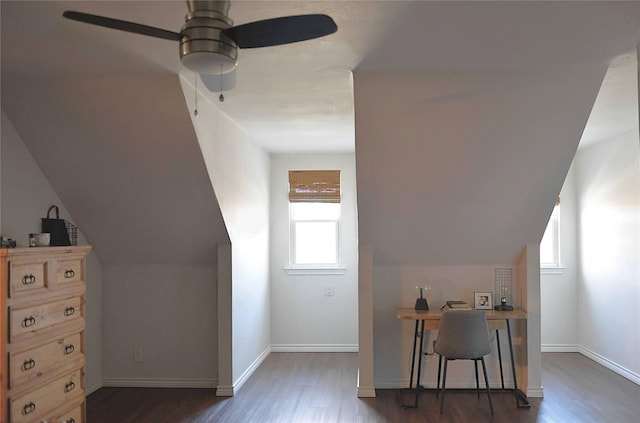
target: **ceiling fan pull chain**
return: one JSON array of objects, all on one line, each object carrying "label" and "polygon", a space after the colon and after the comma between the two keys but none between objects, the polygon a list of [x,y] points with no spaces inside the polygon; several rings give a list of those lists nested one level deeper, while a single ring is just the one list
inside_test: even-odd
[{"label": "ceiling fan pull chain", "polygon": [[198,117],[198,93],[197,89],[198,79],[198,75],[199,74],[195,73],[195,88],[194,93],[195,99],[194,116]]},{"label": "ceiling fan pull chain", "polygon": [[223,66],[221,62],[220,67],[220,93],[219,100],[220,102],[224,102],[224,95],[222,94],[223,88],[223,74],[222,69],[223,71]]}]

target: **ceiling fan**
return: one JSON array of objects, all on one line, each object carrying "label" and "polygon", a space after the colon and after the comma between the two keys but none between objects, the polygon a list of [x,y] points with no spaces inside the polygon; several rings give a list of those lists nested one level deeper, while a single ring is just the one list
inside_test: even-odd
[{"label": "ceiling fan", "polygon": [[337,32],[337,26],[331,17],[321,14],[295,15],[257,21],[233,27],[233,22],[228,16],[230,1],[187,0],[188,13],[185,18],[185,22],[179,33],[132,22],[74,11],[64,11],[63,16],[69,19],[95,25],[179,42],[181,63],[187,68],[201,74],[222,74],[234,70],[237,64],[237,48],[253,48],[275,46],[322,37]]}]

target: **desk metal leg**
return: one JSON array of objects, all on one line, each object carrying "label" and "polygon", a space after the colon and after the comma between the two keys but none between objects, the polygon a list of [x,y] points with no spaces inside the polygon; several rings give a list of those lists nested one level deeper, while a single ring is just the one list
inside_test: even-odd
[{"label": "desk metal leg", "polygon": [[423,358],[424,335],[424,331],[425,321],[421,319],[420,336],[420,344],[418,360],[418,371],[416,381],[416,388],[415,407],[419,406],[418,405],[418,400],[421,387],[420,383],[421,375],[421,370]]},{"label": "desk metal leg", "polygon": [[504,379],[503,367],[502,362],[501,347],[500,342],[499,331],[500,330],[496,329],[496,339],[498,354],[499,360],[499,364],[501,380],[501,387],[504,391],[505,388]]},{"label": "desk metal leg", "polygon": [[402,408],[417,408],[421,385],[420,385],[421,369],[422,365],[424,329],[425,324],[424,319],[420,321],[416,320],[414,332],[414,339],[412,351],[411,373],[410,376],[409,390],[413,390],[413,383],[416,355],[416,345],[419,338],[420,340],[417,374],[415,388],[415,399],[413,405],[401,404]]},{"label": "desk metal leg", "polygon": [[418,332],[419,322],[417,319],[415,322],[414,336],[414,340],[412,350],[412,356],[411,371],[410,378],[409,389],[413,389],[413,381],[415,362],[415,357],[416,345],[418,337]]},{"label": "desk metal leg", "polygon": [[[514,385],[514,390],[517,408],[530,408],[531,406],[523,392],[518,389],[517,382],[516,370],[514,356],[511,331],[510,328],[510,323],[509,319],[506,319],[508,337],[510,354]],[[521,401],[522,399],[522,405],[520,401]]]}]

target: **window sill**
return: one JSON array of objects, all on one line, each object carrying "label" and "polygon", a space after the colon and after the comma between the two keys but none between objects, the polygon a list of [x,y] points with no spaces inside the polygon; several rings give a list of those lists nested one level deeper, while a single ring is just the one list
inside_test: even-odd
[{"label": "window sill", "polygon": [[541,267],[540,270],[541,275],[542,274],[555,275],[563,275],[566,269],[565,267],[558,266],[556,267]]},{"label": "window sill", "polygon": [[346,267],[318,267],[311,266],[307,267],[287,267],[283,270],[289,275],[343,275],[346,271]]}]

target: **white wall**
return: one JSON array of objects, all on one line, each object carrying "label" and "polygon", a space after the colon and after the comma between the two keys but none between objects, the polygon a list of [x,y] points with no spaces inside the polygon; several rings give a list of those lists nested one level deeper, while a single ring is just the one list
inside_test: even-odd
[{"label": "white wall", "polygon": [[578,278],[579,272],[578,261],[576,191],[576,181],[575,162],[570,168],[560,194],[560,215],[561,265],[564,269],[559,273],[542,273],[540,277],[541,283],[542,351],[547,352],[577,352],[579,343],[578,334]]},{"label": "white wall", "polygon": [[[191,115],[198,140],[231,241],[232,274],[231,301],[232,321],[220,321],[221,325],[231,325],[219,333],[230,334],[231,339],[218,339],[221,344],[232,343],[232,363],[226,363],[232,368],[231,380],[218,380],[219,395],[231,395],[240,387],[261,361],[268,354],[271,336],[270,317],[269,270],[269,191],[270,163],[268,155],[251,141],[244,131],[225,115],[221,109],[201,97],[198,107],[198,116]],[[194,87],[182,77],[180,79],[188,109],[194,110]]]},{"label": "white wall", "polygon": [[[86,336],[87,360],[87,392],[91,393],[104,385],[131,386],[169,386],[212,387],[216,385],[217,343],[216,322],[216,264],[213,256],[211,266],[173,266],[153,265],[103,266],[93,251],[88,257]],[[20,246],[26,246],[29,232],[38,232],[41,218],[51,204],[58,204],[62,217],[73,220],[37,165],[6,115],[2,113],[2,233],[17,240]],[[135,363],[133,357],[133,347],[143,347],[144,363]],[[89,244],[81,232],[78,243]]]},{"label": "white wall", "polygon": [[[354,154],[312,155],[271,155],[271,263],[272,351],[357,351],[358,339],[358,283],[355,160]],[[341,265],[347,269],[343,275],[288,275],[284,270],[289,264],[289,230],[288,170],[341,169],[341,189],[342,193],[340,237],[340,251]],[[325,296],[325,286],[333,286],[334,296]]]},{"label": "white wall", "polygon": [[[19,247],[26,247],[28,243],[28,233],[40,232],[41,218],[45,216],[48,208],[53,204],[58,205],[61,217],[73,221],[70,215],[25,146],[12,123],[2,110],[1,133],[1,186],[2,210],[1,233],[16,240]],[[86,377],[87,391],[91,392],[102,385],[102,305],[101,301],[103,284],[102,277],[102,265],[95,253],[91,252],[87,258],[86,311]],[[80,229],[78,243],[82,245],[88,244]]]},{"label": "white wall", "polygon": [[[520,364],[526,372],[523,389],[535,396],[543,395],[540,377],[541,312],[539,274],[531,274],[540,260],[532,258],[543,233],[553,203],[562,185],[606,69],[600,66],[578,70],[450,72],[437,73],[354,72],[359,243],[373,251],[372,280],[374,324],[373,354],[375,387],[398,387],[407,382],[408,347],[412,339],[412,328],[403,328],[395,314],[396,307],[413,306],[417,292],[413,287],[420,282],[428,282],[442,271],[442,283],[431,283],[441,302],[454,295],[470,299],[475,290],[494,288],[493,267],[510,266],[516,268],[526,293],[519,297],[530,312],[530,320],[515,331],[521,342]],[[459,384],[474,383],[471,376],[459,380]],[[428,362],[427,379],[433,375]]]},{"label": "white wall", "polygon": [[640,147],[637,127],[607,142],[596,144],[580,150],[576,157],[576,163],[579,215],[580,279],[578,293],[579,342],[582,352],[619,373],[640,384],[640,336],[637,329],[640,325]]},{"label": "white wall", "polygon": [[640,300],[640,160],[638,133],[636,129],[615,138],[578,150],[561,192],[561,256],[565,269],[563,274],[541,274],[542,352],[580,352],[633,381],[640,384],[640,337],[633,328],[640,324],[639,304]]},{"label": "white wall", "polygon": [[[103,321],[107,323],[103,327],[104,386],[191,387],[215,387],[217,383],[217,318],[216,265],[207,266],[167,265],[104,265]],[[134,361],[134,348],[143,348],[143,362]]]}]

